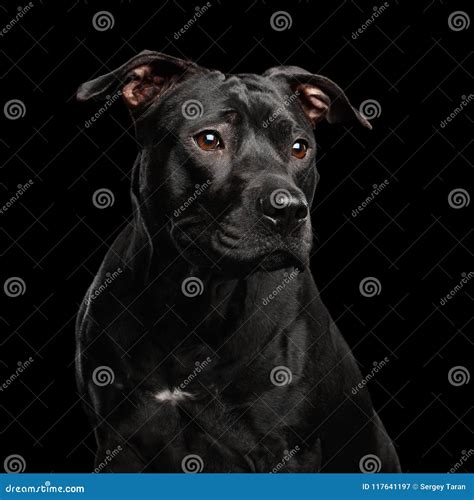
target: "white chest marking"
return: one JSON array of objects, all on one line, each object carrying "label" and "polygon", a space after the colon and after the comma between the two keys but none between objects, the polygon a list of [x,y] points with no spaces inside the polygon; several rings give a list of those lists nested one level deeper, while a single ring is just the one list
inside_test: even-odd
[{"label": "white chest marking", "polygon": [[178,402],[186,400],[188,398],[192,399],[194,397],[191,393],[183,391],[176,388],[172,391],[166,389],[158,392],[154,394],[154,399],[160,402],[172,402],[170,403],[175,404]]}]

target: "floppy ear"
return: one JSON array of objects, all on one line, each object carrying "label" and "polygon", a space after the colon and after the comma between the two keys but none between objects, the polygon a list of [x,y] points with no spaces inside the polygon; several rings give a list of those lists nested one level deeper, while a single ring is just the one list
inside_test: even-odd
[{"label": "floppy ear", "polygon": [[351,104],[349,100],[340,87],[332,81],[324,76],[312,74],[300,68],[292,66],[283,66],[269,69],[265,72],[263,76],[283,81],[290,87],[291,91],[299,97],[300,103],[305,114],[313,126],[320,121],[325,119],[332,124],[355,120],[367,128],[372,129],[371,125],[365,117],[356,109]]},{"label": "floppy ear", "polygon": [[182,60],[161,53],[145,50],[112,72],[82,84],[77,91],[77,97],[79,101],[85,101],[92,98],[97,99],[106,99],[111,94],[121,92],[124,100],[131,111],[138,110],[149,104],[157,97],[161,95],[169,88],[180,80],[186,75],[191,75],[206,70],[189,61]]}]

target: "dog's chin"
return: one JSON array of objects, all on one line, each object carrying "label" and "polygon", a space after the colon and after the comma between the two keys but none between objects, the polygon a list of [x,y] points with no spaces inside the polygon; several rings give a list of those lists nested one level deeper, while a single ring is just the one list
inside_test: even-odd
[{"label": "dog's chin", "polygon": [[276,251],[264,256],[256,262],[256,268],[267,271],[273,271],[285,268],[291,267],[295,267],[301,269],[307,267],[308,263],[308,259],[301,256],[297,256],[290,252]]},{"label": "dog's chin", "polygon": [[258,270],[273,271],[290,267],[296,267],[303,269],[308,266],[310,245],[301,238],[294,238],[285,242],[270,237],[260,238],[255,235],[251,242],[244,242],[240,239],[235,237],[232,238],[216,230],[212,235],[205,237],[202,233],[196,236],[183,232],[178,233],[178,237],[173,238],[174,245],[180,254],[191,264],[198,267],[210,268],[234,275],[242,275],[251,273]]},{"label": "dog's chin", "polygon": [[[218,258],[218,263],[215,267],[224,273],[236,276],[241,276],[251,274],[257,271],[265,271],[270,272],[291,267],[302,269],[307,268],[309,259],[286,250],[276,250],[269,252],[259,254],[248,250],[246,251],[228,251],[222,254]],[[198,261],[194,260],[194,264],[199,265]]]},{"label": "dog's chin", "polygon": [[275,241],[271,238],[256,239],[250,244],[242,245],[238,243],[229,245],[227,240],[217,234],[215,238],[211,238],[211,247],[208,254],[218,255],[219,264],[222,269],[232,270],[240,274],[247,274],[258,270],[273,271],[289,267],[297,267],[302,269],[308,266],[310,247],[298,239],[295,239],[287,243],[280,241]]}]

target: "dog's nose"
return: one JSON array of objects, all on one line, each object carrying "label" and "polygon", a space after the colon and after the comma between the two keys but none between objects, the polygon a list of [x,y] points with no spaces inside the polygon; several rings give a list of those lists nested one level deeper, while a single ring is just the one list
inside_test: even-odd
[{"label": "dog's nose", "polygon": [[280,188],[282,189],[275,189],[266,195],[259,198],[258,202],[260,211],[263,215],[265,221],[269,223],[281,232],[288,232],[307,218],[308,214],[308,207],[303,193],[296,191]]}]

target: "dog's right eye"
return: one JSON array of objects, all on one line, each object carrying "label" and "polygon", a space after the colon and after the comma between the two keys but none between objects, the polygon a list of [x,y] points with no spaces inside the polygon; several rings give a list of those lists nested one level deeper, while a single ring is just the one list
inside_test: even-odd
[{"label": "dog's right eye", "polygon": [[196,143],[202,150],[209,151],[221,149],[224,147],[223,142],[220,136],[217,132],[213,131],[204,131],[197,134],[194,138]]}]

